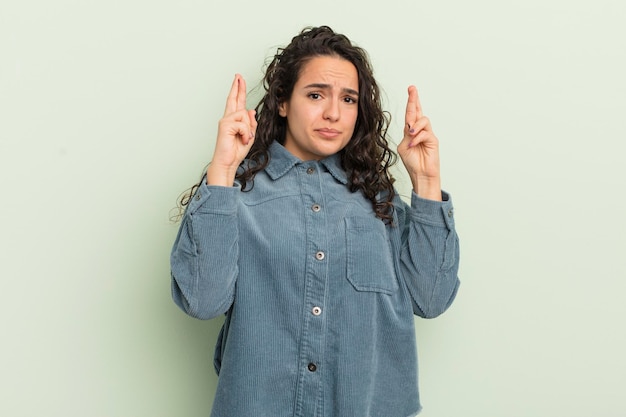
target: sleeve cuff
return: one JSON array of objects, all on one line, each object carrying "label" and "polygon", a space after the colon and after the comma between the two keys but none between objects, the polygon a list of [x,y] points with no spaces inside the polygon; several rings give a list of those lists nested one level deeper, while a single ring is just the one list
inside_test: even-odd
[{"label": "sleeve cuff", "polygon": [[226,215],[236,213],[238,198],[241,187],[237,184],[231,187],[207,185],[203,177],[202,182],[191,199],[188,206],[188,210],[189,214],[200,213],[222,214]]},{"label": "sleeve cuff", "polygon": [[442,201],[437,201],[425,199],[419,196],[413,191],[411,198],[411,217],[415,220],[423,223],[442,227],[446,227],[450,230],[454,229],[454,210],[451,197],[448,193],[442,190]]}]

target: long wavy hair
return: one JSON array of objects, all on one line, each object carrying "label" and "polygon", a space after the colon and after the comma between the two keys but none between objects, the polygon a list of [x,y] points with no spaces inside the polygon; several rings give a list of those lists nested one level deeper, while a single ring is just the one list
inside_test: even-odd
[{"label": "long wavy hair", "polygon": [[[353,64],[357,70],[359,89],[358,114],[352,138],[340,153],[342,166],[347,173],[351,192],[361,191],[371,202],[375,214],[387,224],[391,224],[393,218],[394,180],[388,169],[398,160],[396,154],[390,149],[387,137],[387,132],[390,121],[390,115],[382,109],[380,91],[373,75],[373,70],[366,50],[352,44],[346,36],[336,33],[328,26],[304,28],[285,48],[279,48],[271,61],[267,66],[263,80],[265,94],[256,107],[256,111],[258,124],[254,142],[246,158],[250,163],[244,164],[235,177],[244,192],[253,189],[255,175],[267,166],[271,158],[269,147],[275,139],[283,145],[286,137],[287,119],[279,115],[279,106],[290,99],[295,85],[305,64],[315,57],[330,56],[342,58]],[[180,206],[186,206],[200,184],[197,184],[180,198]]]}]

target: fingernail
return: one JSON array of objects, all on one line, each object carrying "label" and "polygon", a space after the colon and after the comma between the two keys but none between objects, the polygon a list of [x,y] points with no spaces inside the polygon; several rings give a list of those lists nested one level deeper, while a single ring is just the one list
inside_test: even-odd
[{"label": "fingernail", "polygon": [[409,129],[409,133],[412,134],[416,133],[415,132],[415,129],[411,129],[413,128]]}]

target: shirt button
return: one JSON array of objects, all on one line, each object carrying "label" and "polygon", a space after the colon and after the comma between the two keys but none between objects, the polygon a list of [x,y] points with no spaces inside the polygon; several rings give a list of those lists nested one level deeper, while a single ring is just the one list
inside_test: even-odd
[{"label": "shirt button", "polygon": [[313,306],[312,313],[313,315],[317,316],[321,315],[322,311],[322,309],[320,307],[316,306],[314,308]]},{"label": "shirt button", "polygon": [[198,192],[195,197],[196,200],[200,200],[201,196],[201,194],[202,193]]},{"label": "shirt button", "polygon": [[309,363],[307,367],[310,372],[315,372],[317,370],[317,366],[313,363]]},{"label": "shirt button", "polygon": [[315,172],[315,168],[311,167],[310,167],[306,170],[307,174],[313,174]]},{"label": "shirt button", "polygon": [[314,212],[319,212],[321,210],[321,206],[319,204],[315,204],[311,207]]},{"label": "shirt button", "polygon": [[448,217],[453,217],[453,209],[449,209],[448,213]]},{"label": "shirt button", "polygon": [[316,259],[320,261],[324,260],[325,256],[325,253],[322,251],[318,251],[315,255]]}]

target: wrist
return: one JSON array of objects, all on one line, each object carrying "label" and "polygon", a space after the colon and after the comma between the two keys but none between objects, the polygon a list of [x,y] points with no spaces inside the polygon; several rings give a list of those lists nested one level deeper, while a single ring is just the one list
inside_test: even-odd
[{"label": "wrist", "polygon": [[412,175],[411,180],[413,185],[413,189],[417,195],[423,198],[436,201],[442,201],[441,190],[441,181],[439,177],[413,177]]},{"label": "wrist", "polygon": [[207,169],[207,174],[206,181],[207,185],[225,186],[229,187],[233,186],[236,174],[237,167],[226,167],[211,163],[210,163]]}]

